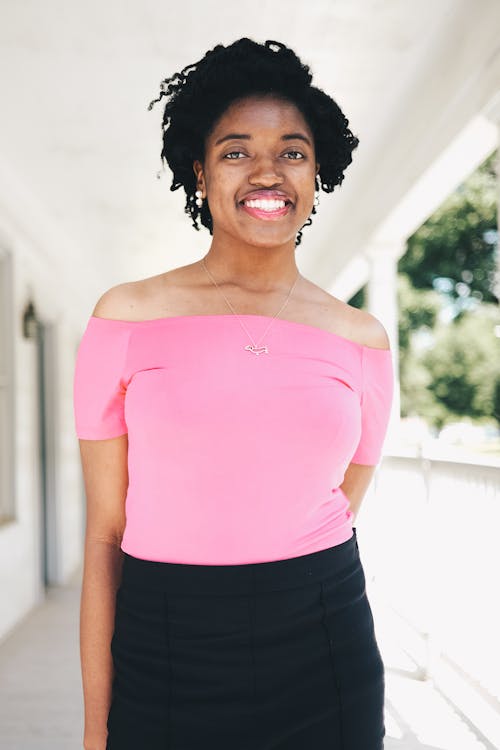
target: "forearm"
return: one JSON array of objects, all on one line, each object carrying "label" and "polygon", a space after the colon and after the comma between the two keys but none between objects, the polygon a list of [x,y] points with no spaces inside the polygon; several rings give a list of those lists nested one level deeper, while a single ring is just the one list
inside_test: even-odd
[{"label": "forearm", "polygon": [[107,731],[106,725],[111,701],[111,694],[114,672],[110,648],[114,625],[116,591],[120,583],[123,553],[117,545],[102,541],[87,540],[85,544],[85,552],[80,611],[80,650],[85,718],[85,747],[91,747],[95,737],[103,737]]},{"label": "forearm", "polygon": [[351,525],[355,525],[363,500],[373,478],[376,466],[351,463],[346,470],[343,481],[340,487],[349,501],[349,510],[354,514]]}]

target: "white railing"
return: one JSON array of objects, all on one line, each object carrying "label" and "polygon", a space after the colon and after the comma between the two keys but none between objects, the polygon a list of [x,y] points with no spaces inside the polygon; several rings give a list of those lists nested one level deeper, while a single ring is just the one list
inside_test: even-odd
[{"label": "white railing", "polygon": [[481,697],[484,724],[484,709],[492,711],[491,720],[500,728],[500,460],[471,457],[463,454],[446,455],[433,446],[419,456],[388,455],[383,458],[359,513],[356,524],[368,586],[392,620],[399,622],[400,644],[414,666],[409,675],[421,679],[430,679],[447,694],[454,688],[458,693],[450,698],[470,716],[476,698]]}]

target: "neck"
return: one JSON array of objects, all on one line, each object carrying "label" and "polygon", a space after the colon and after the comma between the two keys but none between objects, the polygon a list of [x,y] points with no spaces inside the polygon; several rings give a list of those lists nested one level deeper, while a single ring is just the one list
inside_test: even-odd
[{"label": "neck", "polygon": [[250,254],[241,254],[227,253],[215,250],[212,246],[200,262],[204,264],[219,286],[230,288],[236,287],[242,291],[255,292],[280,292],[287,293],[300,274],[295,262],[295,256],[290,254],[290,250],[274,252],[268,249],[263,253],[253,247],[254,252]]}]

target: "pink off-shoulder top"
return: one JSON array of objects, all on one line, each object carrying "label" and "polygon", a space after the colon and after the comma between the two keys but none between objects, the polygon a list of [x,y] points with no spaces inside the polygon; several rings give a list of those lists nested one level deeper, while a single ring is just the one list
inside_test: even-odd
[{"label": "pink off-shoulder top", "polygon": [[[234,315],[188,315],[137,321],[125,321],[91,316],[79,344],[74,374],[74,411],[76,435],[84,440],[105,440],[128,433],[128,488],[126,498],[126,526],[121,545],[122,551],[146,560],[207,565],[239,564],[284,559],[312,553],[344,542],[353,535],[348,499],[340,487],[349,462],[376,466],[381,457],[393,395],[393,374],[391,350],[370,347],[311,325],[275,318],[262,342],[270,351],[258,355],[244,348],[251,342]],[[239,316],[255,342],[259,342],[272,319],[268,316],[248,314]]]}]

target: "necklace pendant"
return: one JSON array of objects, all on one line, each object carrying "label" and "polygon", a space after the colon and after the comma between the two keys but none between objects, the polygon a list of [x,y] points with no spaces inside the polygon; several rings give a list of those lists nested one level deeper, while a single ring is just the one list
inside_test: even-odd
[{"label": "necklace pendant", "polygon": [[258,347],[257,347],[253,345],[248,345],[244,347],[244,348],[258,355],[264,353],[269,353],[266,345]]}]

